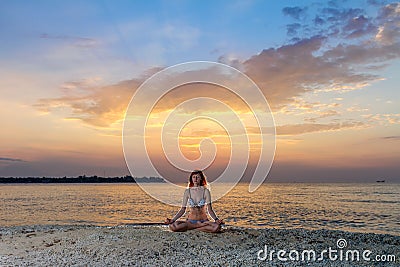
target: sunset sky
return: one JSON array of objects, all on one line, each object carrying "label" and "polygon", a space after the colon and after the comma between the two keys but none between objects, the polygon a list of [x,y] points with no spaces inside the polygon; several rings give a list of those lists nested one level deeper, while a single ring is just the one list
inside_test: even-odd
[{"label": "sunset sky", "polygon": [[[0,177],[17,176],[73,176],[82,175],[119,176],[128,174],[122,147],[122,130],[125,111],[137,88],[149,77],[158,71],[170,66],[189,61],[215,61],[235,67],[253,79],[268,101],[273,113],[276,126],[276,146],[275,159],[267,181],[298,181],[365,182],[383,179],[400,183],[400,3],[392,1],[87,1],[15,1],[0,1],[0,90],[1,94],[0,103]],[[204,137],[214,140],[218,153],[215,161],[205,173],[211,178],[221,172],[229,157],[230,140],[221,126],[206,120],[199,120],[182,130],[179,140],[183,154],[192,160],[199,156],[199,144]],[[205,96],[225,100],[242,115],[249,114],[245,106],[221,88],[201,85],[183,87],[167,96],[156,107],[148,123],[152,128],[150,139],[153,144],[158,142],[160,135],[155,131],[163,126],[162,121],[176,105],[192,97]],[[197,112],[224,114],[216,105],[210,104],[200,110],[193,108],[178,110],[182,114]],[[248,137],[255,154],[250,156],[249,167],[254,166],[258,141]],[[155,148],[153,154],[157,162],[165,160],[161,152]],[[156,174],[139,171],[134,176],[150,176]],[[187,177],[177,177],[175,181],[184,181]]]}]

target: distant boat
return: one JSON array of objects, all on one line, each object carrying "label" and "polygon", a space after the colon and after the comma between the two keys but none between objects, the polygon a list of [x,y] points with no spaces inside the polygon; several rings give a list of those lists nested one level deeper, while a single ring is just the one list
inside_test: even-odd
[{"label": "distant boat", "polygon": [[375,182],[380,183],[384,183],[386,181],[384,180],[378,180]]}]

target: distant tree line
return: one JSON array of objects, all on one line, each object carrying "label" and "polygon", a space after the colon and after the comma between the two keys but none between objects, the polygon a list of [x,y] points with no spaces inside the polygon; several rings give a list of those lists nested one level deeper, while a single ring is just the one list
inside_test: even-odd
[{"label": "distant tree line", "polygon": [[117,177],[109,177],[89,176],[83,175],[76,177],[0,177],[0,183],[134,183],[138,182],[159,183],[165,183],[165,180],[159,177],[141,177],[141,178],[129,176]]}]

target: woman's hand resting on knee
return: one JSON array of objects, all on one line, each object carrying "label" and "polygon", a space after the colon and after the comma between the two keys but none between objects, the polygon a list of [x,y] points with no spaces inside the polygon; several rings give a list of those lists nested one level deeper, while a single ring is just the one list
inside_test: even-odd
[{"label": "woman's hand resting on knee", "polygon": [[165,222],[163,223],[167,224],[171,224],[175,222],[176,221],[171,220],[173,219],[166,218]]}]

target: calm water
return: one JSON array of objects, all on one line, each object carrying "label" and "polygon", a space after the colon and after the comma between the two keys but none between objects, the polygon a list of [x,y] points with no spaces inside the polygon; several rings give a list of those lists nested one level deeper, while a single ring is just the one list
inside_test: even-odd
[{"label": "calm water", "polygon": [[[362,232],[386,233],[400,235],[400,184],[286,184],[264,184],[254,193],[247,192],[247,185],[243,184],[238,185],[227,195],[213,204],[214,209],[219,217],[224,219],[227,225],[241,226],[255,228],[287,228],[332,229]],[[136,184],[9,184],[0,186],[0,226],[7,226],[42,224],[81,224],[104,225],[130,224],[148,222],[162,222],[167,217],[173,217],[179,208],[166,205],[155,200],[148,196]],[[163,184],[153,184],[158,189],[162,189]]]}]

